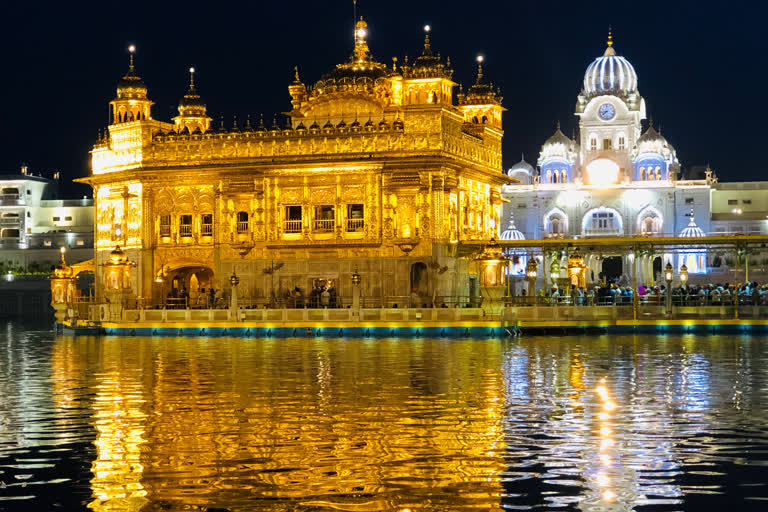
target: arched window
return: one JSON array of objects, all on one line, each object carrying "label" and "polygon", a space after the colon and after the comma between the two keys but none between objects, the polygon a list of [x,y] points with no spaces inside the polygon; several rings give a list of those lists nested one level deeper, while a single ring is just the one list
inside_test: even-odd
[{"label": "arched window", "polygon": [[561,237],[568,232],[568,221],[567,217],[563,211],[557,208],[553,208],[544,218],[544,228],[545,236],[552,237]]},{"label": "arched window", "polygon": [[488,121],[488,120],[487,116],[483,115],[481,119],[482,123],[482,124],[486,124]]},{"label": "arched window", "polygon": [[583,218],[582,224],[583,234],[587,236],[617,235],[623,233],[623,225],[621,216],[616,210],[606,207],[600,207],[588,211]]},{"label": "arched window", "polygon": [[473,124],[478,124],[479,122],[478,118],[477,116],[473,116],[472,121]]},{"label": "arched window", "polygon": [[647,179],[646,176],[646,172],[645,167],[640,167],[639,172],[639,180],[644,181]]},{"label": "arched window", "polygon": [[249,216],[247,212],[242,211],[237,213],[237,233],[240,234],[247,233],[249,228],[248,224]]},{"label": "arched window", "polygon": [[553,183],[558,183],[559,181],[558,171],[556,169],[553,174]]},{"label": "arched window", "polygon": [[547,170],[546,178],[546,182],[548,183],[552,183],[552,172],[551,170]]},{"label": "arched window", "polygon": [[619,150],[624,150],[625,148],[626,143],[624,135],[621,135],[618,137],[617,146]]},{"label": "arched window", "polygon": [[658,181],[662,180],[661,179],[661,175],[660,168],[658,165],[655,169],[655,179]]},{"label": "arched window", "polygon": [[598,147],[597,137],[595,134],[591,134],[589,140],[590,150],[595,151],[596,151]]},{"label": "arched window", "polygon": [[565,169],[564,169],[562,170],[561,171],[561,183],[566,183],[567,181],[567,173]]}]

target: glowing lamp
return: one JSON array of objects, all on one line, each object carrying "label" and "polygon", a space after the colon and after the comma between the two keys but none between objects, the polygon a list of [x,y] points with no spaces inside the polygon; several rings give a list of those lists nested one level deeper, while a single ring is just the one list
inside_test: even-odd
[{"label": "glowing lamp", "polygon": [[476,58],[476,59],[478,63],[482,63],[484,61],[484,57],[482,55],[478,55]]},{"label": "glowing lamp", "polygon": [[361,282],[361,277],[359,273],[358,274],[358,270],[357,266],[355,266],[354,271],[351,277],[351,280],[354,285],[359,285]]},{"label": "glowing lamp", "polygon": [[602,186],[606,186],[618,183],[620,170],[617,163],[607,158],[599,158],[587,164],[587,173],[588,183],[591,185]]},{"label": "glowing lamp", "polygon": [[673,279],[673,268],[670,262],[668,262],[665,268],[665,279],[667,283],[671,283]]},{"label": "glowing lamp", "polygon": [[688,270],[687,265],[683,264],[680,269],[680,281],[684,287],[687,282],[688,276]]},{"label": "glowing lamp", "polygon": [[367,33],[365,29],[363,28],[359,28],[356,32],[357,37],[362,39],[363,38],[365,37]]},{"label": "glowing lamp", "polygon": [[229,281],[232,287],[236,287],[239,283],[240,282],[239,278],[236,274],[234,270],[233,269],[233,274],[230,276]]},{"label": "glowing lamp", "polygon": [[131,53],[135,53],[136,49],[135,45],[131,45],[128,47],[128,51]]},{"label": "glowing lamp", "polygon": [[556,259],[555,261],[553,261],[550,267],[550,272],[553,279],[555,279],[559,277],[561,269],[559,263]]},{"label": "glowing lamp", "polygon": [[528,279],[533,280],[537,279],[537,263],[534,257],[530,257],[527,264],[526,271],[526,275]]},{"label": "glowing lamp", "polygon": [[430,25],[425,25],[424,27],[424,31],[428,33],[429,31],[430,33],[431,29]]}]

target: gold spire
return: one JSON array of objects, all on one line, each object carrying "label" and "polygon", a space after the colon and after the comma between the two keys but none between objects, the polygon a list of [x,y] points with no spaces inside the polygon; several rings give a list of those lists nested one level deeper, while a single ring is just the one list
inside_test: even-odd
[{"label": "gold spire", "polygon": [[615,56],[616,52],[614,48],[613,47],[613,43],[612,30],[610,26],[609,27],[606,51],[605,49],[604,56]]},{"label": "gold spire", "polygon": [[431,50],[430,37],[429,37],[431,29],[430,24],[429,26],[428,24],[424,26],[425,35],[424,48],[424,55],[431,55]]},{"label": "gold spire", "polygon": [[476,59],[478,63],[478,71],[476,84],[481,84],[483,77],[483,71],[482,64],[485,58],[481,55],[477,55]]},{"label": "gold spire", "polygon": [[132,74],[134,73],[134,54],[136,50],[135,45],[131,45],[128,47],[129,55],[129,73]]},{"label": "gold spire", "polygon": [[295,79],[294,83],[301,83],[300,77],[299,75],[298,66],[294,66],[295,75]]},{"label": "gold spire", "polygon": [[190,82],[189,89],[190,91],[194,91],[194,77],[195,69],[194,67],[190,67],[189,69],[190,77]]},{"label": "gold spire", "polygon": [[367,31],[367,24],[361,16],[355,27],[355,40],[354,57],[357,62],[363,62],[369,59],[369,48],[366,40],[368,32]]}]

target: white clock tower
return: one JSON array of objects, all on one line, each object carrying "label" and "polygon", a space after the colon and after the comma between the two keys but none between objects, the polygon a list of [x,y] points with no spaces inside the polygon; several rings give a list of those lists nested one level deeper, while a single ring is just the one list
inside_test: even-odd
[{"label": "white clock tower", "polygon": [[632,176],[632,166],[631,151],[641,134],[641,121],[646,118],[645,103],[637,89],[637,75],[633,67],[625,58],[616,55],[610,31],[604,56],[599,57],[588,67],[584,77],[583,89],[578,97],[575,114],[580,117],[582,181],[588,185],[608,185],[621,182]]}]

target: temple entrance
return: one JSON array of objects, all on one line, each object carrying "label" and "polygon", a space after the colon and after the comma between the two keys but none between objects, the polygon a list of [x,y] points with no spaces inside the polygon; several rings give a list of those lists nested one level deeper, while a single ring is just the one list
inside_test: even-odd
[{"label": "temple entrance", "polygon": [[653,281],[654,283],[659,280],[662,273],[662,257],[656,257],[653,261],[652,269],[653,273]]},{"label": "temple entrance", "polygon": [[623,270],[623,264],[621,256],[611,256],[603,258],[601,276],[606,282],[611,282],[620,278]]},{"label": "temple entrance", "polygon": [[428,286],[428,273],[426,264],[422,262],[418,262],[411,265],[410,274],[410,282],[411,292],[420,295],[426,294]]},{"label": "temple entrance", "polygon": [[[160,287],[160,295],[167,305],[175,305],[181,307],[208,308],[210,300],[210,290],[214,285],[212,270],[206,267],[198,266],[191,266],[175,269],[167,272],[162,282],[157,283]],[[222,290],[214,291],[213,297],[214,301],[222,297]]]}]

